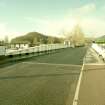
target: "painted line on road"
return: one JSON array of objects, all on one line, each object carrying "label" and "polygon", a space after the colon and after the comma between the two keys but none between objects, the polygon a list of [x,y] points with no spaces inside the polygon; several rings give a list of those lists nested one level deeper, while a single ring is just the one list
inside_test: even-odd
[{"label": "painted line on road", "polygon": [[73,102],[73,105],[77,105],[78,104],[78,100],[80,88],[82,78],[83,74],[84,67],[84,63],[83,63],[81,71],[77,85],[76,91],[75,94]]},{"label": "painted line on road", "polygon": [[97,65],[105,65],[105,63],[87,63],[84,65],[94,65],[92,66]]},{"label": "painted line on road", "polygon": [[21,63],[32,64],[43,65],[47,65],[51,66],[49,65],[56,66],[69,66],[67,67],[71,66],[69,67],[73,66],[77,67],[81,67],[83,65],[78,65],[66,64],[59,64],[47,63],[40,63],[34,62],[36,63],[32,62],[23,62]]},{"label": "painted line on road", "polygon": [[73,101],[73,104],[71,105],[77,105],[78,103],[79,94],[80,88],[81,83],[83,74],[84,68],[86,57],[87,54],[89,49],[88,49],[83,59],[83,64],[81,70],[80,75],[78,80],[76,89]]}]

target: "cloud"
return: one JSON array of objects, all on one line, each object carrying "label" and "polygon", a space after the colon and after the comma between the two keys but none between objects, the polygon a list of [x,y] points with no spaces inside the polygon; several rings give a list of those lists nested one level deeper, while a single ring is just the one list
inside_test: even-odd
[{"label": "cloud", "polygon": [[31,28],[32,30],[40,32],[47,35],[58,36],[62,35],[64,31],[67,33],[72,31],[72,30],[76,24],[80,24],[80,25],[87,36],[89,35],[91,36],[95,35],[93,36],[100,36],[105,34],[105,28],[104,30],[105,24],[105,20],[100,17],[96,17],[95,14],[97,9],[95,4],[94,3],[90,3],[74,9],[70,9],[69,12],[64,14],[64,18],[62,19],[56,19],[56,20],[44,17],[40,18],[30,17],[28,16],[24,17],[24,19],[28,24]]},{"label": "cloud", "polygon": [[76,11],[82,14],[86,14],[94,12],[96,9],[96,5],[92,3],[90,4],[88,4],[83,6],[79,8],[78,7]]},{"label": "cloud", "polygon": [[105,20],[100,19],[100,18],[95,17],[93,18],[88,18],[81,21],[81,24],[82,28],[86,34],[92,36],[96,37],[100,36],[105,35]]},{"label": "cloud", "polygon": [[[83,29],[83,30],[86,34],[92,36],[90,35],[95,35],[99,36],[104,34],[105,32],[105,28],[104,30],[105,25],[105,21],[99,17],[95,17],[94,14],[95,14],[97,9],[95,4],[93,3],[89,3],[91,4],[84,5],[80,7],[74,9],[70,9],[69,12],[68,12],[64,14],[64,18],[58,19],[53,19],[46,17],[39,18],[28,16],[24,17],[24,21],[26,22],[29,27],[29,30],[27,31],[36,31],[47,35],[58,36],[62,35],[64,30],[66,33],[71,32],[75,25],[79,23]],[[25,33],[28,33],[26,32],[19,32],[19,29],[18,31],[13,29],[10,29],[10,25],[6,23],[0,23],[0,35],[1,35],[0,37],[5,37],[3,36],[8,35],[11,37],[9,38],[14,38],[16,36],[21,35]]]},{"label": "cloud", "polygon": [[[105,35],[105,18],[102,17],[105,17],[103,13],[103,10],[105,10],[105,5],[104,5],[100,7],[98,7],[98,11],[95,4],[93,3],[89,3],[91,4],[84,5],[78,8],[73,9],[69,10],[68,14],[65,16],[68,21],[71,17],[72,17],[78,25],[79,23],[80,25],[85,33],[86,33],[87,36],[96,36],[94,37],[99,36]],[[97,13],[99,14],[101,15],[97,15]]]},{"label": "cloud", "polygon": [[51,18],[51,20],[47,18],[48,19],[44,18],[40,19],[42,18],[38,19],[40,18],[36,19],[38,18],[28,17],[23,18],[32,25],[33,23],[33,29],[35,30],[36,29],[38,31],[43,33],[47,35],[58,36],[58,38],[60,34],[60,37],[63,33],[63,31],[67,31],[65,32],[71,31],[74,26],[76,23],[75,19],[71,18],[67,19],[66,18],[57,20],[52,20]]},{"label": "cloud", "polygon": [[68,17],[79,18],[83,18],[87,16],[88,15],[93,14],[96,10],[96,5],[93,3],[89,3],[91,4],[87,4],[77,8],[73,8],[68,11],[67,14]]},{"label": "cloud", "polygon": [[10,40],[15,37],[20,35],[24,35],[26,33],[24,32],[19,32],[15,30],[11,29],[9,24],[4,22],[5,23],[1,22],[0,23],[0,40],[2,40],[6,37],[4,36],[8,36],[9,37],[9,41]]}]

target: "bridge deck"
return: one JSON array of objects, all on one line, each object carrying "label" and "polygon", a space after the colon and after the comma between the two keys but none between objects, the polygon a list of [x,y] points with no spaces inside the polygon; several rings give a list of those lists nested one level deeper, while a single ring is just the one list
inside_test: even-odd
[{"label": "bridge deck", "polygon": [[77,83],[79,77],[82,64],[83,58],[86,52],[86,48],[82,47],[84,48],[76,48],[74,49],[70,48],[64,49],[59,52],[47,55],[44,55],[39,57],[35,57],[30,59],[23,62],[17,63],[13,65],[8,66],[0,69],[0,105],[67,105],[72,104],[76,87]]}]

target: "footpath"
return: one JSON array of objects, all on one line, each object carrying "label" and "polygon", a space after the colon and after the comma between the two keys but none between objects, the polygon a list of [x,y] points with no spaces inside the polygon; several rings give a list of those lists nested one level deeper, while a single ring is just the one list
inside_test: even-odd
[{"label": "footpath", "polygon": [[92,48],[89,48],[85,57],[84,61],[84,65],[83,74],[80,87],[77,103],[77,105],[105,105],[105,63],[103,61],[98,55]]}]

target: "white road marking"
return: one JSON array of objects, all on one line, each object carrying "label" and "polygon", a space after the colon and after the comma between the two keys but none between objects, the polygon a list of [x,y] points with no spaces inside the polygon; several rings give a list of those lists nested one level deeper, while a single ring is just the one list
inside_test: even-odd
[{"label": "white road marking", "polygon": [[80,87],[83,74],[84,66],[84,62],[83,64],[79,78],[77,85],[77,86],[74,98],[73,103],[73,105],[77,105],[78,104],[78,100]]},{"label": "white road marking", "polygon": [[105,63],[86,63],[88,64],[84,64],[87,65],[105,65]]},{"label": "white road marking", "polygon": [[78,65],[66,64],[59,64],[47,63],[43,63],[31,62],[23,62],[21,63],[32,64],[44,65],[48,65],[51,66],[49,65],[56,66],[69,66],[67,67],[71,66],[80,67],[83,65]]}]

